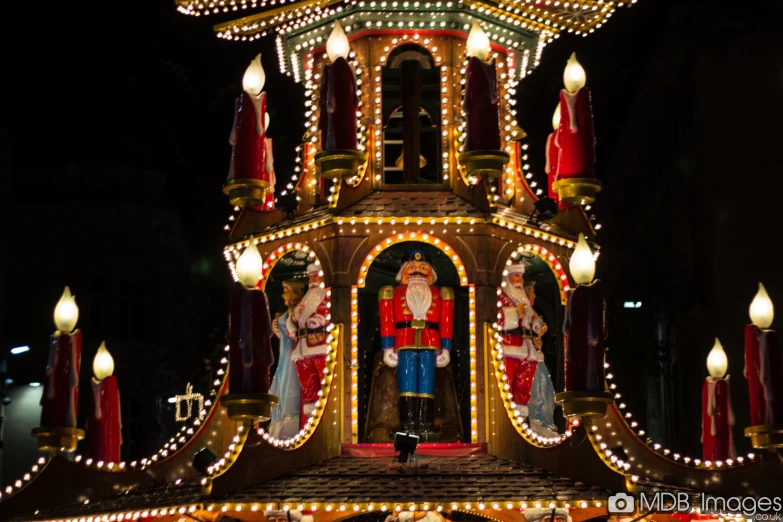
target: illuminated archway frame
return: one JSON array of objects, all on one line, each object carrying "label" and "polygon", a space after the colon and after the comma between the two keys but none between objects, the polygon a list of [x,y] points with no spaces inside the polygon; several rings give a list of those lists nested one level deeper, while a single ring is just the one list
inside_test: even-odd
[{"label": "illuminated archway frame", "polygon": [[[328,347],[326,357],[327,364],[321,384],[321,388],[318,394],[319,398],[316,409],[310,417],[306,425],[293,437],[286,439],[280,439],[273,437],[262,428],[258,428],[257,433],[271,445],[284,450],[293,450],[298,448],[308,441],[319,425],[327,404],[338,357],[341,337],[341,325],[329,324],[328,329],[329,335],[327,339]],[[314,251],[308,246],[299,242],[292,242],[275,248],[264,261],[262,274],[257,287],[264,292],[270,274],[277,263],[289,253],[296,251],[305,251],[315,264],[321,266],[321,263]],[[231,265],[232,273],[235,277],[235,266]],[[327,296],[331,296],[331,290],[327,288]],[[259,244],[259,240],[254,240],[254,244]]]},{"label": "illuminated archway frame", "polygon": [[[549,251],[541,245],[529,243],[520,246],[511,254],[505,264],[508,267],[511,263],[511,258],[519,255],[525,252],[533,253],[547,264],[553,273],[557,282],[561,300],[561,305],[566,305],[567,301],[567,293],[570,288],[568,281],[568,277],[559,261],[554,253]],[[498,289],[498,296],[501,290]]]},{"label": "illuminated archway frame", "polygon": [[[507,413],[518,434],[531,444],[540,447],[551,447],[559,444],[571,436],[571,431],[567,430],[558,437],[542,437],[536,434],[519,416],[508,392],[509,387],[504,370],[503,357],[502,351],[499,347],[500,335],[497,324],[491,326],[487,325],[489,332],[490,345],[494,370],[500,393]],[[544,261],[553,272],[559,288],[562,306],[567,303],[567,292],[570,288],[567,276],[561,265],[554,254],[542,246],[535,244],[524,244],[513,251],[504,266],[510,266],[513,257],[517,256],[524,252],[531,252]],[[499,286],[496,294],[500,296],[502,291]]]},{"label": "illuminated archway frame", "polygon": [[357,284],[351,287],[351,431],[352,443],[358,443],[358,289],[365,287],[367,271],[375,258],[385,250],[401,242],[418,241],[431,245],[447,255],[457,270],[460,280],[460,286],[469,288],[469,321],[470,390],[471,443],[478,442],[477,405],[476,337],[475,285],[469,283],[465,267],[460,258],[453,248],[444,241],[430,233],[413,231],[413,232],[398,233],[388,237],[377,244],[365,258],[360,268]]}]

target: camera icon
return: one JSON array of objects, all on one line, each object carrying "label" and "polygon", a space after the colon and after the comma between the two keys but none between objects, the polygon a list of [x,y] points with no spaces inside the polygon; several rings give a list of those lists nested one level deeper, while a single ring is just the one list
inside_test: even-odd
[{"label": "camera icon", "polygon": [[627,514],[631,514],[635,512],[635,498],[625,492],[621,492],[608,497],[607,512],[612,515]]}]

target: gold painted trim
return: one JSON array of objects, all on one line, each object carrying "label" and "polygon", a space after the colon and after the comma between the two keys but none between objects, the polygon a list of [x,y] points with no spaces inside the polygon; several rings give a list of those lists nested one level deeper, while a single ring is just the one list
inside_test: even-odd
[{"label": "gold painted trim", "polygon": [[230,21],[214,25],[213,32],[220,32],[227,29],[230,29],[235,26],[244,25],[274,17],[298,9],[304,9],[308,7],[319,5],[326,7],[338,2],[340,0],[305,0],[292,5],[283,6],[260,13],[244,17]]}]

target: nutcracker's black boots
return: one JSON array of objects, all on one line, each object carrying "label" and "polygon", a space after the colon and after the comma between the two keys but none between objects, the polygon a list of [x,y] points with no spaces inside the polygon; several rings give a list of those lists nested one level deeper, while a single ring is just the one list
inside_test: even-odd
[{"label": "nutcracker's black boots", "polygon": [[418,426],[418,432],[421,442],[435,441],[439,440],[440,436],[434,429],[434,399],[426,397],[418,397],[417,412],[416,418]]},{"label": "nutcracker's black boots", "polygon": [[409,396],[401,396],[399,399],[400,421],[400,431],[407,433],[414,433],[416,430],[416,417],[417,409],[416,407],[417,397]]}]

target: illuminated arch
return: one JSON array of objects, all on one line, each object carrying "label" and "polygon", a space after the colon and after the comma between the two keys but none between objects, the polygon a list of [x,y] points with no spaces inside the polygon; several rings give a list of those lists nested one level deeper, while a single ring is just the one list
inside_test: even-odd
[{"label": "illuminated arch", "polygon": [[[262,274],[258,284],[258,288],[264,291],[268,280],[268,276],[272,271],[275,265],[286,255],[291,252],[298,251],[302,251],[308,253],[308,257],[312,258],[312,262],[316,263],[317,265],[322,266],[320,261],[315,253],[315,251],[308,246],[302,243],[297,242],[295,243],[289,243],[279,246],[271,252],[264,262]],[[235,266],[232,264],[232,275],[237,280],[235,274]]]},{"label": "illuminated arch", "polygon": [[554,274],[559,289],[562,305],[566,305],[567,301],[567,293],[570,288],[567,275],[563,269],[561,264],[557,259],[554,253],[539,245],[535,244],[524,244],[513,251],[506,262],[506,266],[510,265],[512,257],[523,252],[530,252],[536,255],[546,263]]},{"label": "illuminated arch", "polygon": [[467,286],[469,291],[469,326],[470,386],[470,396],[471,442],[476,443],[478,439],[477,408],[476,333],[475,285],[469,283],[465,267],[461,260],[452,247],[442,240],[429,233],[417,232],[407,232],[392,235],[378,243],[365,258],[360,268],[357,283],[351,289],[351,423],[352,443],[358,443],[358,363],[358,288],[364,288],[366,281],[366,275],[374,259],[385,250],[401,242],[418,241],[434,246],[447,255],[457,270],[460,280],[460,286]]},{"label": "illuminated arch", "polygon": [[[559,437],[542,437],[538,435],[525,423],[517,415],[507,388],[509,385],[502,365],[503,355],[499,345],[500,334],[496,329],[487,325],[488,331],[487,338],[491,349],[493,366],[497,383],[507,413],[518,434],[530,444],[540,447],[550,447],[561,443],[571,435],[570,429]],[[534,254],[545,262],[553,273],[557,282],[562,305],[566,305],[569,286],[567,276],[554,254],[542,246],[535,244],[524,244],[515,249],[508,257],[505,266],[510,265],[513,257],[525,252],[529,252]],[[498,287],[498,296],[501,291]]]},{"label": "illuminated arch", "polygon": [[465,267],[461,259],[452,247],[432,234],[423,232],[406,232],[392,235],[377,244],[365,258],[359,270],[359,277],[357,283],[357,288],[364,288],[366,281],[366,275],[369,268],[373,261],[381,252],[394,245],[402,242],[417,241],[425,243],[433,246],[448,256],[448,257],[457,270],[460,282],[460,286],[469,286]]}]

